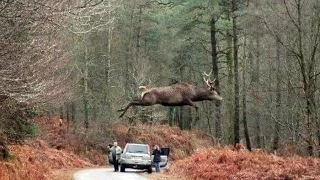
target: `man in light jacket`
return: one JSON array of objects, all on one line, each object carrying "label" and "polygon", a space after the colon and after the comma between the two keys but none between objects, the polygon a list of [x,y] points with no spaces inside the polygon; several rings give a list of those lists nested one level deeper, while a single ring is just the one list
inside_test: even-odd
[{"label": "man in light jacket", "polygon": [[119,166],[118,161],[120,158],[121,153],[122,149],[118,146],[117,142],[114,142],[113,148],[112,146],[110,150],[111,151],[113,162],[114,168],[114,172],[120,171],[119,170]]}]

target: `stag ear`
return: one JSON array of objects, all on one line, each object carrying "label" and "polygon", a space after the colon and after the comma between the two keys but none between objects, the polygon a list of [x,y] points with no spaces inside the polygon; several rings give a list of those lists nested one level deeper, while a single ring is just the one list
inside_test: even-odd
[{"label": "stag ear", "polygon": [[215,87],[214,86],[210,86],[209,88],[208,86],[208,91],[214,91],[215,89]]},{"label": "stag ear", "polygon": [[209,80],[210,88],[211,91],[215,91],[216,90],[215,83],[214,83],[216,80],[216,78],[212,81]]}]

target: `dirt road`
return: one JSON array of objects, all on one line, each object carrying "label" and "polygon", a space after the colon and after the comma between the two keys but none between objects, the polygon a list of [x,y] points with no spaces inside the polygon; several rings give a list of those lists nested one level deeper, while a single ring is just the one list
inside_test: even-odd
[{"label": "dirt road", "polygon": [[88,169],[77,171],[73,176],[74,180],[126,180],[130,179],[139,180],[146,180],[149,179],[140,175],[141,174],[146,172],[144,171],[128,170],[125,172],[113,172],[113,168],[98,168],[94,169]]},{"label": "dirt road", "polygon": [[[53,177],[52,180],[70,179],[77,180],[125,180],[132,180],[130,179],[137,180],[176,180],[185,179],[187,180],[188,178],[166,174],[165,172],[157,173],[153,172],[152,174],[147,173],[147,172],[142,170],[126,169],[126,172],[113,172],[113,168],[94,168],[92,169],[81,169],[69,171],[60,171],[62,170],[55,172],[56,176]],[[57,174],[62,175],[60,174],[65,174],[65,176],[57,176]],[[69,176],[66,174],[69,174],[73,176]]]}]

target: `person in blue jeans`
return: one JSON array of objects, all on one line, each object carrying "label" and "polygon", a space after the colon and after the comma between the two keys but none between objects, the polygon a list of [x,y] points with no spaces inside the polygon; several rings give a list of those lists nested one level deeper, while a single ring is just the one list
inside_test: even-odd
[{"label": "person in blue jeans", "polygon": [[158,145],[155,145],[152,155],[154,155],[153,161],[156,171],[156,172],[160,172],[160,164],[159,164],[161,160],[161,151]]}]

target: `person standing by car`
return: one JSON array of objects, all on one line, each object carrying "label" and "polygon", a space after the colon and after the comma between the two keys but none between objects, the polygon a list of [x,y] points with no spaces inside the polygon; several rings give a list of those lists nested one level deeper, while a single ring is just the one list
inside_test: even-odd
[{"label": "person standing by car", "polygon": [[158,145],[155,145],[154,148],[152,155],[154,155],[153,162],[154,163],[156,172],[160,172],[160,164],[159,164],[161,160],[161,151]]},{"label": "person standing by car", "polygon": [[117,142],[114,142],[113,148],[112,146],[110,149],[112,156],[114,168],[114,172],[120,171],[119,170],[119,165],[118,161],[120,158],[121,153],[122,149],[118,146]]}]

